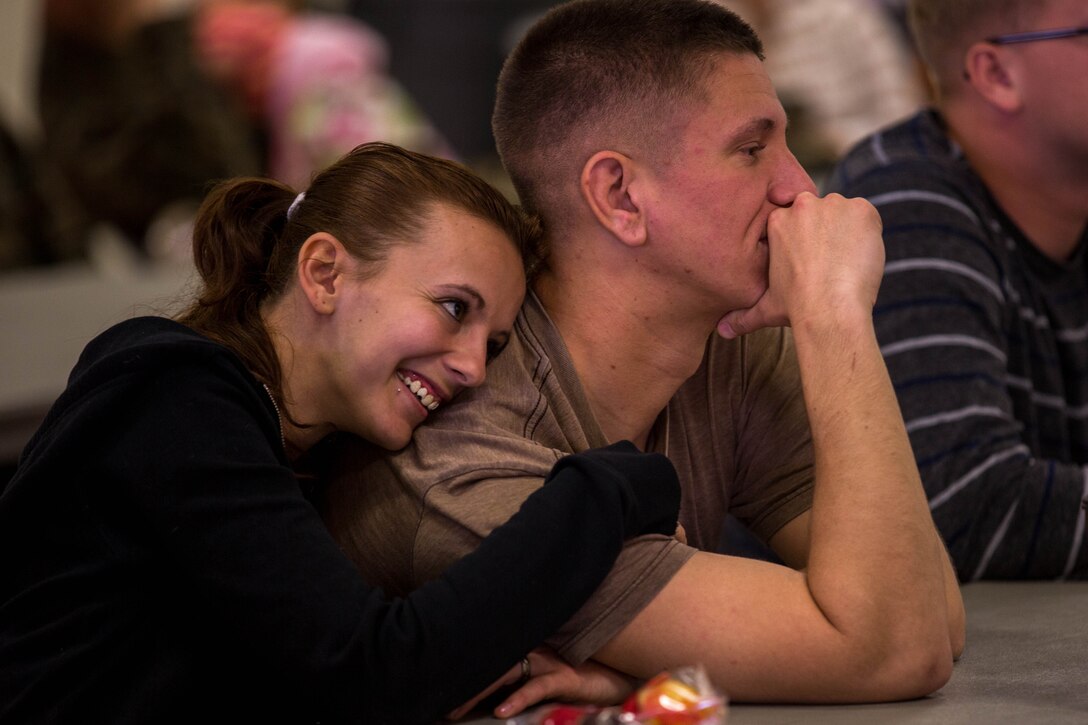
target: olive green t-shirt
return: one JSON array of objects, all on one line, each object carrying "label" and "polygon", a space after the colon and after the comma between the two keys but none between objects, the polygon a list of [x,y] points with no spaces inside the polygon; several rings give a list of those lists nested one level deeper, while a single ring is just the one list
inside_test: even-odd
[{"label": "olive green t-shirt", "polygon": [[[510,518],[563,455],[607,444],[589,406],[561,336],[534,295],[528,295],[507,348],[489,367],[487,383],[433,414],[408,447],[394,454],[358,441],[346,444],[339,454],[321,511],[339,542],[371,583],[403,596],[475,548],[489,532]],[[774,327],[729,342],[712,336],[701,368],[680,389],[656,421],[648,447],[667,454],[676,466],[682,486],[681,522],[687,531],[689,547],[669,537],[645,536],[628,541],[611,573],[592,597],[549,642],[568,662],[581,663],[622,630],[698,549],[715,550],[727,511],[765,540],[811,505],[812,469],[811,441],[792,338],[788,330]],[[555,536],[563,536],[563,521],[556,521]],[[562,586],[562,572],[555,572],[556,586]],[[637,396],[637,390],[615,392]]]}]

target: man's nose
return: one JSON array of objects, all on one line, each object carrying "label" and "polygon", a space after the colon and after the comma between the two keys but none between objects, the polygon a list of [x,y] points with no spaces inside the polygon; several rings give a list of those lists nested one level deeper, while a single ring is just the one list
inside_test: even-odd
[{"label": "man's nose", "polygon": [[779,206],[790,206],[800,193],[807,191],[815,194],[818,191],[814,182],[792,153],[787,150],[771,185],[769,197],[772,202]]}]

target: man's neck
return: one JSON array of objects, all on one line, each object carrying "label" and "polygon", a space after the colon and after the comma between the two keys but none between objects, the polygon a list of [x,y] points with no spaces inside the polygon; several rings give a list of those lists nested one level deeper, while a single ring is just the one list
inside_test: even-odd
[{"label": "man's neck", "polygon": [[[1038,249],[1049,258],[1059,262],[1065,261],[1075,252],[1088,224],[1088,170],[1066,158],[1055,158],[1053,150],[1033,148],[1021,138],[1007,140],[999,134],[982,135],[973,127],[951,121],[950,133],[963,150],[968,161],[1006,214]],[[956,125],[972,129],[967,133],[957,133]]]},{"label": "man's neck", "polygon": [[655,420],[682,384],[696,372],[702,360],[708,336],[716,321],[679,321],[667,318],[668,304],[659,298],[648,305],[639,305],[638,296],[624,293],[621,285],[595,285],[594,280],[580,279],[574,284],[544,273],[533,287],[564,340],[592,410],[607,440],[627,439],[644,449]]}]

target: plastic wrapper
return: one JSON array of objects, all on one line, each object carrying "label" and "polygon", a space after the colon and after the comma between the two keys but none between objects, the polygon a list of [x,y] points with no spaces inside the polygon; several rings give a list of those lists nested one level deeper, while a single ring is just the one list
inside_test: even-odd
[{"label": "plastic wrapper", "polygon": [[507,721],[507,725],[724,725],[727,717],[727,698],[712,686],[701,665],[663,672],[642,685],[620,706],[602,708],[593,706],[558,704],[544,705]]}]

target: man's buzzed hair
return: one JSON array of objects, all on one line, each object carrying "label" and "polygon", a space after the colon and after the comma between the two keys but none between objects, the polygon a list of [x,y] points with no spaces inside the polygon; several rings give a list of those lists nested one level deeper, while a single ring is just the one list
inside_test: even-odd
[{"label": "man's buzzed hair", "polygon": [[722,52],[762,56],[762,45],[752,28],[732,12],[707,0],[575,0],[555,7],[531,28],[506,61],[499,79],[492,125],[498,151],[524,206],[549,220],[544,196],[562,194],[557,185],[574,183],[589,154],[604,148],[625,152],[656,146],[652,142],[677,108],[705,96],[705,79]]},{"label": "man's buzzed hair", "polygon": [[932,84],[939,94],[946,95],[958,86],[963,76],[966,51],[973,43],[994,35],[1031,29],[1024,26],[1024,18],[1030,13],[1040,13],[1048,0],[911,0],[908,9],[908,20],[916,49],[927,67]]}]

